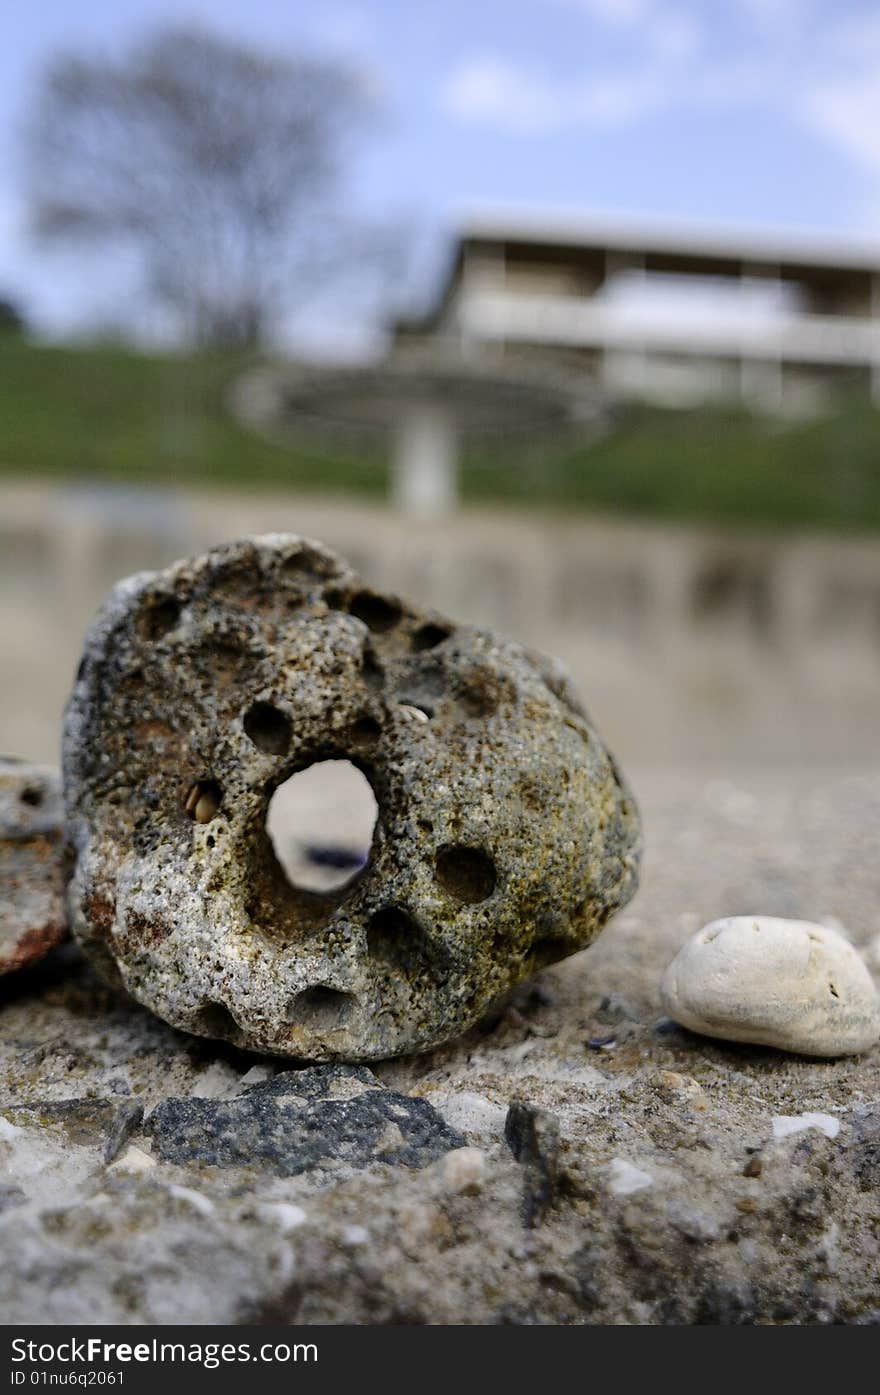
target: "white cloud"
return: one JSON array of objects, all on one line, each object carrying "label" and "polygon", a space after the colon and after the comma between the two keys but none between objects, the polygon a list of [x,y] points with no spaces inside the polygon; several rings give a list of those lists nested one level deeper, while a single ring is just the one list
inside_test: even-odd
[{"label": "white cloud", "polygon": [[805,105],[806,120],[821,134],[835,143],[845,155],[880,175],[880,72],[855,81],[830,82],[807,94]]},{"label": "white cloud", "polygon": [[702,26],[693,11],[658,0],[551,0],[552,4],[581,12],[607,29],[621,31],[634,39],[648,51],[662,58],[690,56],[699,47],[702,36]]},{"label": "white cloud", "polygon": [[498,125],[517,134],[538,135],[576,126],[611,127],[629,124],[664,103],[663,85],[648,72],[609,74],[586,81],[558,82],[548,75],[487,55],[466,60],[449,77],[443,95],[445,108],[460,120]]},{"label": "white cloud", "polygon": [[551,89],[539,75],[525,73],[514,64],[493,56],[477,57],[464,60],[448,77],[442,93],[443,105],[448,112],[464,122],[497,125],[521,134],[547,132],[558,126],[558,91]]},{"label": "white cloud", "polygon": [[440,100],[447,111],[461,121],[492,125],[519,134],[541,134],[579,126],[605,128],[629,124],[672,103],[685,69],[692,67],[703,42],[703,31],[693,11],[657,0],[548,0],[551,4],[581,11],[607,28],[618,29],[633,55],[629,60],[618,59],[615,67],[561,80],[555,75],[499,54],[476,54],[464,57],[446,78]]},{"label": "white cloud", "polygon": [[880,178],[880,15],[864,13],[845,17],[825,30],[824,41],[818,47],[818,58],[802,85],[798,109],[801,121],[835,145],[847,157]]},{"label": "white cloud", "polygon": [[[475,55],[464,60],[448,77],[441,96],[445,109],[461,121],[486,124],[518,134],[540,135],[568,129],[605,129],[633,124],[663,111],[760,110],[795,123],[834,146],[846,159],[871,175],[871,188],[865,190],[865,203],[874,213],[880,204],[880,14],[815,8],[812,0],[737,0],[742,14],[763,25],[763,38],[724,49],[718,44],[698,52],[710,36],[702,33],[692,11],[664,6],[662,11],[650,0],[560,0],[604,20],[630,26],[631,57],[566,78],[498,55]],[[810,25],[797,24],[810,16]]]}]

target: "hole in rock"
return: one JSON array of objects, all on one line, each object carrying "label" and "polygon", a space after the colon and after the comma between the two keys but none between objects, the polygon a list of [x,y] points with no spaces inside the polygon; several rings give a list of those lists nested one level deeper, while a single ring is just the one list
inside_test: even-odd
[{"label": "hole in rock", "polygon": [[30,785],[22,789],[19,796],[21,802],[30,807],[38,807],[43,803],[44,797],[44,793],[43,789],[35,785]]},{"label": "hole in rock", "polygon": [[330,576],[335,572],[336,566],[333,560],[319,553],[307,546],[303,546],[292,553],[281,563],[280,572],[285,577],[308,580]]},{"label": "hole in rock", "polygon": [[429,622],[419,627],[412,635],[412,647],[415,652],[422,652],[434,648],[448,638],[452,632],[452,627]]},{"label": "hole in rock", "polygon": [[348,737],[356,746],[369,746],[374,744],[380,737],[382,733],[382,727],[378,720],[369,715],[365,714],[354,721],[348,729]]},{"label": "hole in rock", "polygon": [[437,852],[435,860],[435,874],[441,886],[452,896],[465,902],[474,903],[484,900],[493,893],[496,883],[496,870],[492,859],[482,850],[461,845],[447,845]]},{"label": "hole in rock", "polygon": [[188,790],[184,807],[186,812],[195,822],[203,824],[210,822],[215,816],[222,801],[222,789],[216,781],[209,779],[203,779],[194,783]]},{"label": "hole in rock", "polygon": [[401,606],[395,601],[386,598],[372,591],[362,590],[354,595],[349,604],[350,613],[365,623],[372,632],[383,632],[393,629],[400,621],[402,614]]},{"label": "hole in rock", "polygon": [[444,979],[455,969],[455,956],[447,945],[428,934],[410,912],[400,906],[390,905],[380,909],[371,917],[367,927],[367,945],[369,954],[376,964],[390,970],[394,976],[402,975],[406,977],[429,975],[436,981]]},{"label": "hole in rock", "polygon": [[346,605],[348,593],[342,589],[334,587],[329,589],[324,592],[324,600],[328,608],[332,610],[337,610],[344,609]]},{"label": "hole in rock", "polygon": [[288,1021],[295,1023],[300,1022],[326,1031],[344,1026],[355,1004],[355,998],[350,994],[333,988],[327,985],[316,985],[297,994],[288,1011]]},{"label": "hole in rock", "polygon": [[243,724],[246,734],[257,748],[267,754],[281,755],[287,752],[290,743],[292,731],[290,719],[282,712],[271,704],[266,702],[256,702],[244,715]]},{"label": "hole in rock", "polygon": [[389,906],[378,911],[373,915],[368,925],[367,940],[370,954],[379,959],[393,963],[407,962],[412,957],[422,938],[420,927],[409,913],[399,907]]},{"label": "hole in rock", "polygon": [[353,881],[366,865],[378,814],[375,794],[363,773],[349,761],[329,760],[316,763],[295,774],[276,789],[269,804],[266,827],[276,855],[290,883],[301,890],[324,893],[338,890]]},{"label": "hole in rock", "polygon": [[180,619],[181,607],[177,600],[171,596],[157,598],[145,606],[138,620],[138,628],[142,637],[149,640],[157,640],[173,629]]},{"label": "hole in rock", "polygon": [[238,1025],[228,1008],[224,1004],[217,1002],[207,1002],[195,1015],[195,1029],[209,1036],[224,1039],[235,1037],[238,1032]]},{"label": "hole in rock", "polygon": [[367,686],[376,692],[384,686],[384,671],[378,662],[374,653],[369,649],[365,649],[362,662],[362,677]]}]

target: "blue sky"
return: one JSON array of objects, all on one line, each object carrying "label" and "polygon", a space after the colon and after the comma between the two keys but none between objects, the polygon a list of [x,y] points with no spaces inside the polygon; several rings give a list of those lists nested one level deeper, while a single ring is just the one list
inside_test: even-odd
[{"label": "blue sky", "polygon": [[273,46],[335,52],[365,67],[381,97],[383,116],[355,169],[355,196],[367,208],[421,230],[431,248],[453,228],[461,208],[494,202],[569,211],[647,213],[704,222],[831,230],[880,237],[880,5],[870,0],[359,0],[307,4],[299,0],[217,0],[185,6],[152,0],[44,0],[28,5],[6,0],[5,42],[0,48],[0,288],[19,296],[41,327],[59,333],[93,313],[112,318],[114,298],[124,293],[124,268],[90,274],[29,247],[22,225],[15,161],[15,133],[35,72],[52,50],[69,45],[118,47],[154,24],[190,17]]}]

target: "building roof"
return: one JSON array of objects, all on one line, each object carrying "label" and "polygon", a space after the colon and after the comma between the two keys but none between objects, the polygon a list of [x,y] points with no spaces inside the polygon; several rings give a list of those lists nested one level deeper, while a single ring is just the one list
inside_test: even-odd
[{"label": "building roof", "polygon": [[828,285],[863,281],[880,273],[880,237],[815,231],[710,225],[678,220],[493,206],[473,209],[463,214],[440,291],[427,315],[398,320],[397,331],[427,331],[436,325],[459,278],[467,253],[482,246],[516,249],[517,257],[532,260],[596,262],[608,252],[639,257],[648,271],[705,275],[730,275],[772,267],[784,278]]},{"label": "building roof", "polygon": [[604,249],[635,252],[683,253],[694,257],[761,264],[784,264],[793,267],[880,272],[880,237],[815,230],[799,230],[711,224],[672,219],[496,207],[469,210],[460,223],[458,241],[516,243],[572,249]]}]

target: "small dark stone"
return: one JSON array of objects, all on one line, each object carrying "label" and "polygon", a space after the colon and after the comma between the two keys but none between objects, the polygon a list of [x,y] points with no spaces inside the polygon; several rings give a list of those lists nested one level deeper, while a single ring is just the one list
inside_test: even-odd
[{"label": "small dark stone", "polygon": [[419,1169],[466,1141],[448,1126],[428,1102],[383,1088],[368,1068],[324,1065],[297,1071],[287,1071],[254,1086],[238,1098],[226,1100],[170,1098],[159,1104],[146,1122],[159,1156],[167,1161],[221,1166],[258,1166],[288,1177],[331,1162],[361,1169],[376,1161]]},{"label": "small dark stone", "polygon": [[523,1223],[528,1228],[532,1228],[544,1219],[551,1206],[559,1184],[560,1174],[559,1156],[560,1148],[558,1123],[551,1113],[521,1101],[513,1100],[509,1108],[505,1124],[505,1138],[516,1160],[523,1165],[524,1173],[523,1195]]},{"label": "small dark stone", "polygon": [[143,1106],[137,1102],[130,1102],[120,1107],[112,1121],[104,1146],[104,1162],[110,1165],[119,1154],[131,1135],[143,1122]]}]

